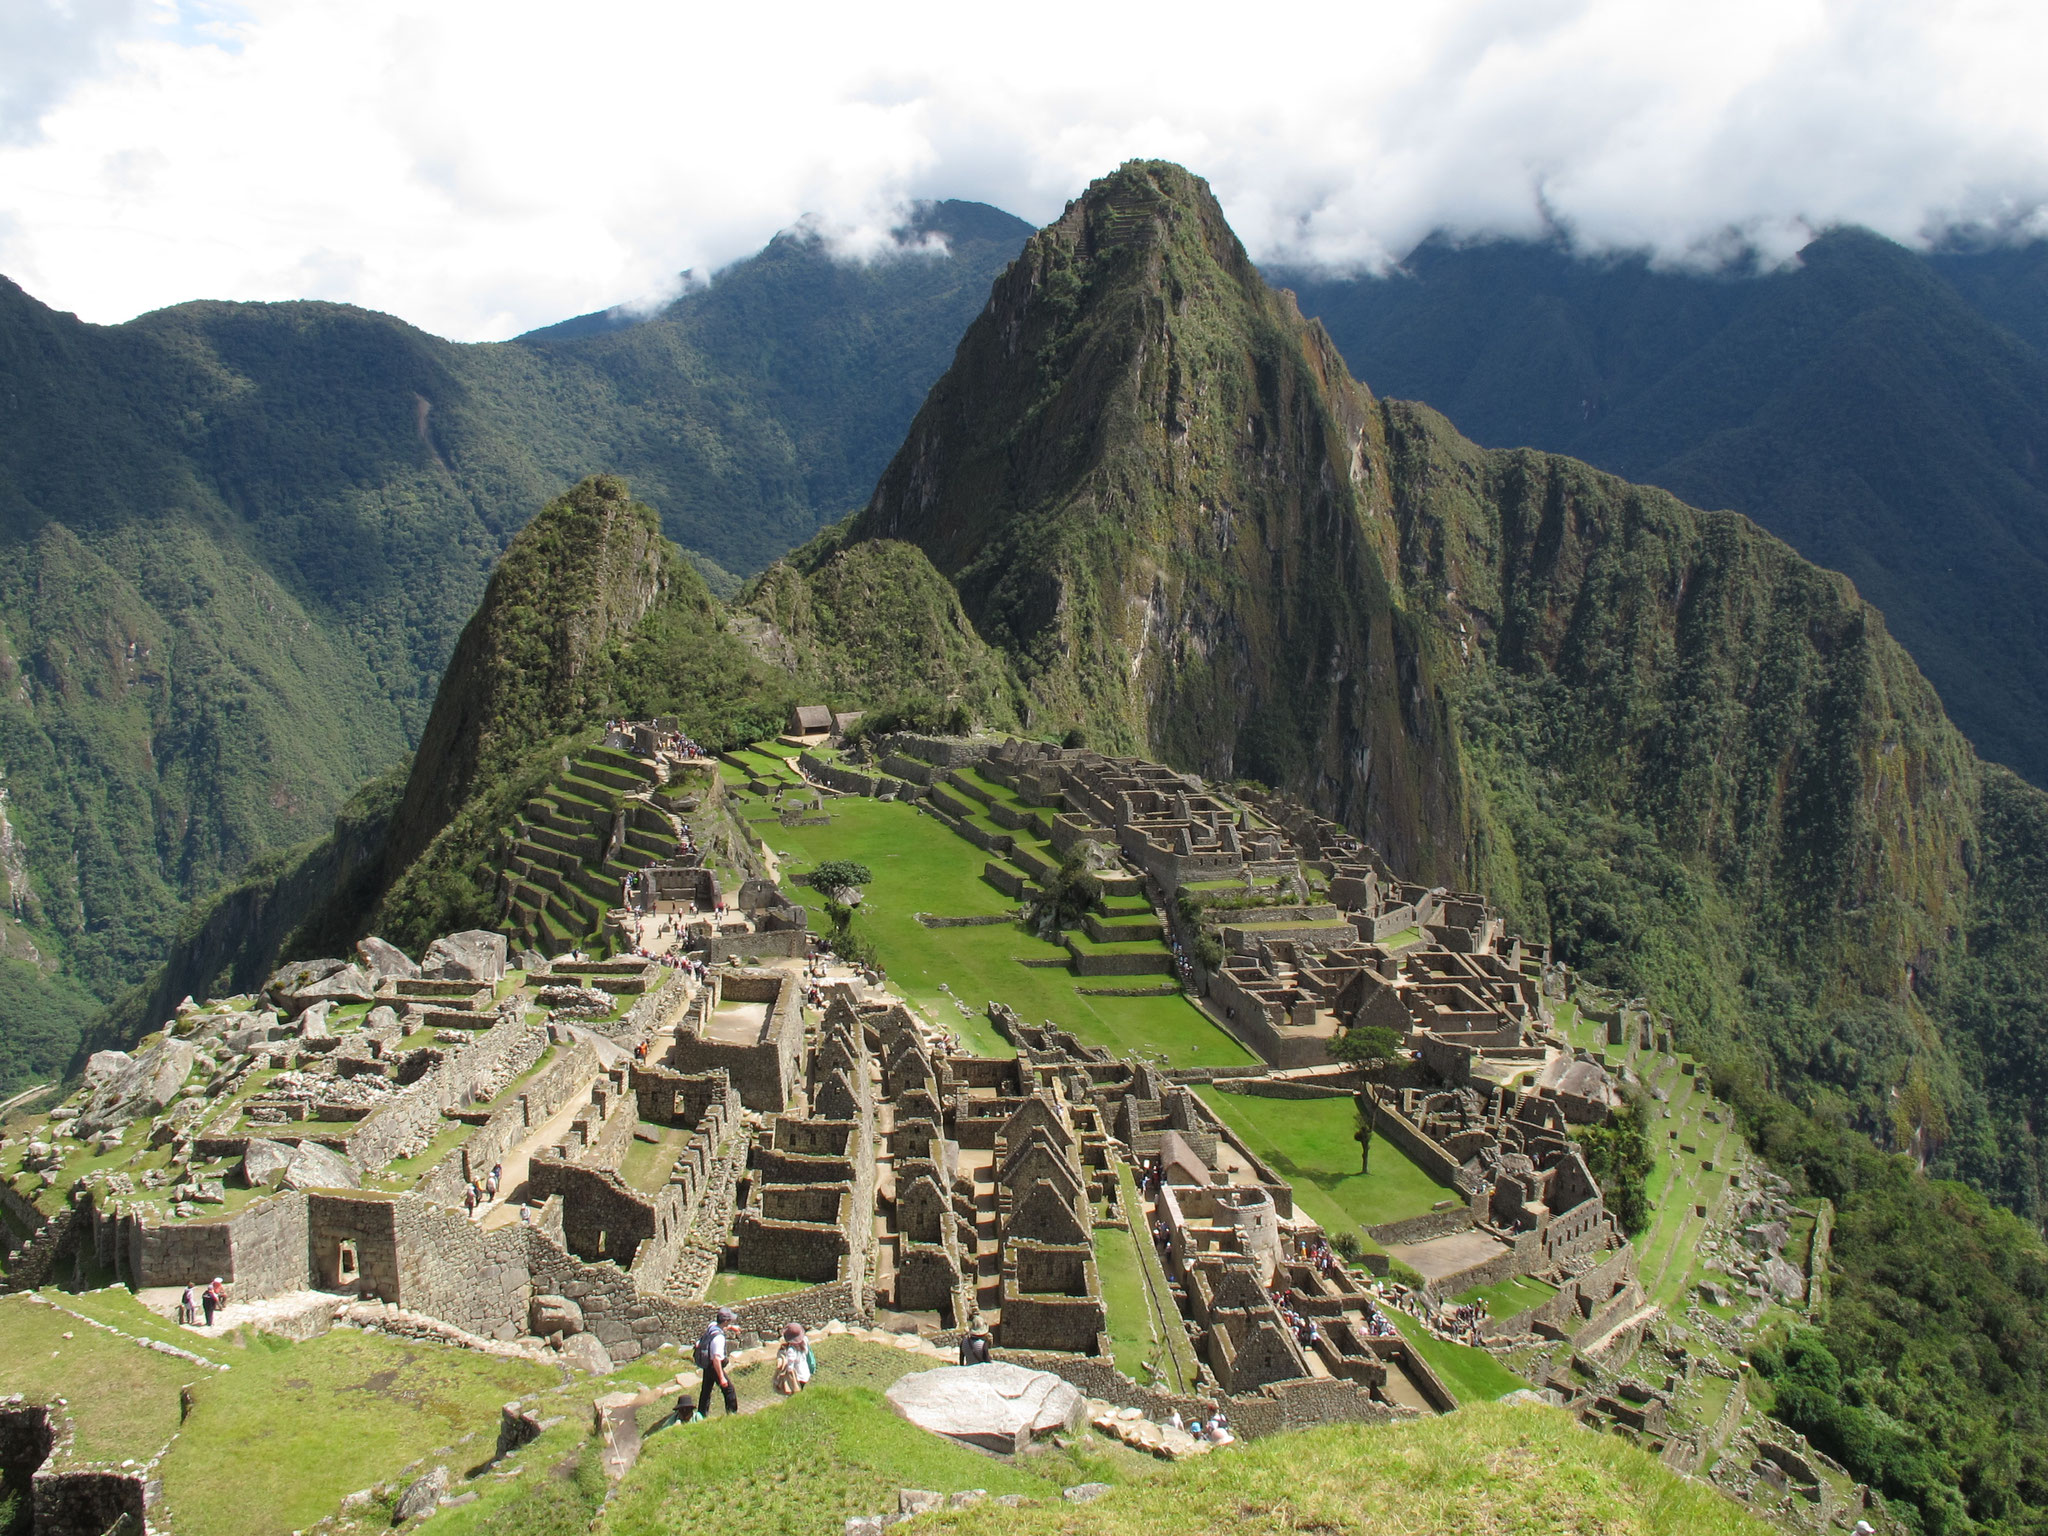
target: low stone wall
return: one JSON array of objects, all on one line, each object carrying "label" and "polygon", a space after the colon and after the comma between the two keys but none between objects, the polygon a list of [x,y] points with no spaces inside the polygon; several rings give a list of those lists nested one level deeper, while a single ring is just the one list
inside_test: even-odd
[{"label": "low stone wall", "polygon": [[6,1274],[0,1277],[0,1291],[33,1290],[49,1283],[60,1261],[74,1253],[74,1211],[67,1209],[43,1221],[10,1259]]},{"label": "low stone wall", "polygon": [[797,761],[800,769],[805,775],[828,788],[843,794],[873,796],[880,785],[877,777],[819,759],[807,751],[799,754]]},{"label": "low stone wall", "polygon": [[721,965],[757,958],[802,958],[809,953],[811,938],[808,929],[791,929],[772,932],[723,935],[710,939],[700,947],[706,964]]},{"label": "low stone wall", "polygon": [[1382,1245],[1396,1245],[1424,1242],[1469,1229],[1476,1223],[1470,1205],[1459,1205],[1455,1209],[1430,1212],[1420,1216],[1378,1225],[1367,1229],[1368,1235]]},{"label": "low stone wall", "polygon": [[1372,1107],[1375,1133],[1388,1139],[1437,1182],[1461,1187],[1462,1163],[1440,1144],[1428,1136],[1378,1092],[1367,1089],[1367,1101]]},{"label": "low stone wall", "polygon": [[1355,1092],[1350,1089],[1284,1079],[1254,1078],[1244,1080],[1218,1082],[1218,1090],[1245,1096],[1298,1100],[1332,1098],[1355,1098]]},{"label": "low stone wall", "polygon": [[1074,974],[1082,976],[1117,976],[1161,974],[1172,975],[1175,969],[1173,955],[1164,951],[1140,954],[1098,954],[1070,948],[1071,968]]},{"label": "low stone wall", "polygon": [[595,1047],[585,1041],[574,1041],[518,1095],[497,1110],[461,1147],[429,1172],[418,1187],[425,1198],[452,1206],[461,1203],[467,1182],[483,1179],[510,1149],[588,1088],[601,1070]]},{"label": "low stone wall", "polygon": [[[588,1329],[603,1343],[615,1362],[622,1364],[667,1342],[691,1344],[718,1309],[710,1303],[681,1303],[637,1291],[628,1273],[612,1263],[586,1263],[554,1245],[530,1228],[506,1228],[524,1238],[535,1293],[559,1294],[579,1302]],[[839,1281],[739,1303],[737,1328],[767,1337],[791,1320],[816,1329],[833,1319],[864,1322],[873,1316],[873,1294],[863,1286]]]}]

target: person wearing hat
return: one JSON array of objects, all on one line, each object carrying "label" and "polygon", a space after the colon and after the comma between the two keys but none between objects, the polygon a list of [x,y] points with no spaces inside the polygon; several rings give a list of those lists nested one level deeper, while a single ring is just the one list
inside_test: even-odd
[{"label": "person wearing hat", "polygon": [[959,1362],[963,1367],[989,1362],[991,1358],[991,1339],[988,1327],[979,1315],[975,1315],[971,1320],[967,1333],[962,1336],[959,1345]]},{"label": "person wearing hat", "polygon": [[728,1416],[738,1412],[737,1394],[726,1370],[727,1349],[726,1328],[736,1321],[736,1312],[721,1307],[695,1346],[695,1361],[702,1374],[696,1411],[699,1418],[708,1418],[713,1383],[720,1389]]}]

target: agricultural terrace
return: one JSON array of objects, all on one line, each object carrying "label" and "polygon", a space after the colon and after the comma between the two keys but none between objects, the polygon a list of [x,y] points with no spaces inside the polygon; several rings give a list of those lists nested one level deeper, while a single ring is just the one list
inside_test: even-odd
[{"label": "agricultural terrace", "polygon": [[1069,951],[1032,934],[1020,923],[927,929],[915,916],[997,916],[1017,910],[1015,904],[980,878],[987,856],[936,818],[899,802],[849,797],[826,800],[827,826],[785,826],[775,815],[749,819],[777,855],[788,891],[814,911],[814,929],[829,930],[822,898],[802,882],[804,871],[828,860],[852,860],[869,866],[875,878],[863,894],[857,928],[871,940],[895,990],[960,1037],[967,1050],[983,1054],[1012,1053],[984,1017],[988,1001],[1001,1001],[1032,1022],[1051,1019],[1089,1044],[1178,1066],[1237,1066],[1257,1060],[1182,996],[1117,997],[1091,994],[1089,989],[1148,984],[1164,977],[1078,978],[1065,969]]}]

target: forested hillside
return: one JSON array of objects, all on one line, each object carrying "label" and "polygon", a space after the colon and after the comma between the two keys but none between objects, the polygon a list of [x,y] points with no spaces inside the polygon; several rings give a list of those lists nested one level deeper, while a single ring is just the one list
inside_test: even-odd
[{"label": "forested hillside", "polygon": [[2048,320],[2048,246],[1954,250],[1925,257],[1864,231],[1843,228],[1815,239],[1792,269],[1705,274],[1652,267],[1645,258],[1576,258],[1554,245],[1426,242],[1392,276],[1350,279],[1274,270],[1331,332],[1353,372],[1382,395],[1427,401],[1480,444],[1566,452],[1633,480],[1666,487],[1693,505],[1742,511],[1819,565],[1847,573],[1938,688],[1949,712],[1983,755],[2048,785],[2048,642],[2037,597],[2048,574]]},{"label": "forested hillside", "polygon": [[493,345],[455,346],[381,315],[330,304],[186,304],[115,327],[86,326],[0,281],[0,780],[7,831],[0,835],[0,1088],[61,1070],[90,1011],[153,969],[189,901],[250,870],[262,855],[320,834],[352,791],[401,760],[424,726],[443,668],[496,556],[537,507],[596,468],[620,468],[660,493],[666,527],[724,588],[861,500],[1026,226],[979,204],[933,204],[904,233],[915,249],[862,266],[839,261],[814,233],[789,234],[652,317]]}]

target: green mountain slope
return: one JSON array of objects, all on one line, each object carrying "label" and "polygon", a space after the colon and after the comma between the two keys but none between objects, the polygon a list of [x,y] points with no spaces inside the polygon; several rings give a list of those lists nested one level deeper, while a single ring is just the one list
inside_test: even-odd
[{"label": "green mountain slope", "polygon": [[322,834],[349,793],[400,760],[427,725],[439,678],[495,558],[537,506],[595,469],[624,468],[661,490],[669,524],[718,568],[755,569],[861,499],[1026,226],[976,204],[925,207],[906,234],[935,248],[853,267],[811,234],[788,235],[644,323],[586,335],[458,347],[383,316],[333,304],[187,304],[114,327],[85,326],[0,283],[0,788],[6,789],[0,953],[0,1088],[62,1068],[82,1016],[151,969],[178,928],[182,904],[239,877],[270,878],[252,861]]},{"label": "green mountain slope", "polygon": [[1824,234],[1790,271],[1712,276],[1652,270],[1644,259],[1576,260],[1557,248],[1503,242],[1457,248],[1429,242],[1389,279],[1334,280],[1308,273],[1276,272],[1329,327],[1353,370],[1382,392],[1429,401],[1479,442],[1563,451],[1702,505],[1739,509],[1821,565],[1845,572],[1882,612],[1982,754],[2048,784],[2048,641],[2037,596],[2048,569],[2048,359],[2043,353],[2043,247],[1921,256],[1859,229]]}]

